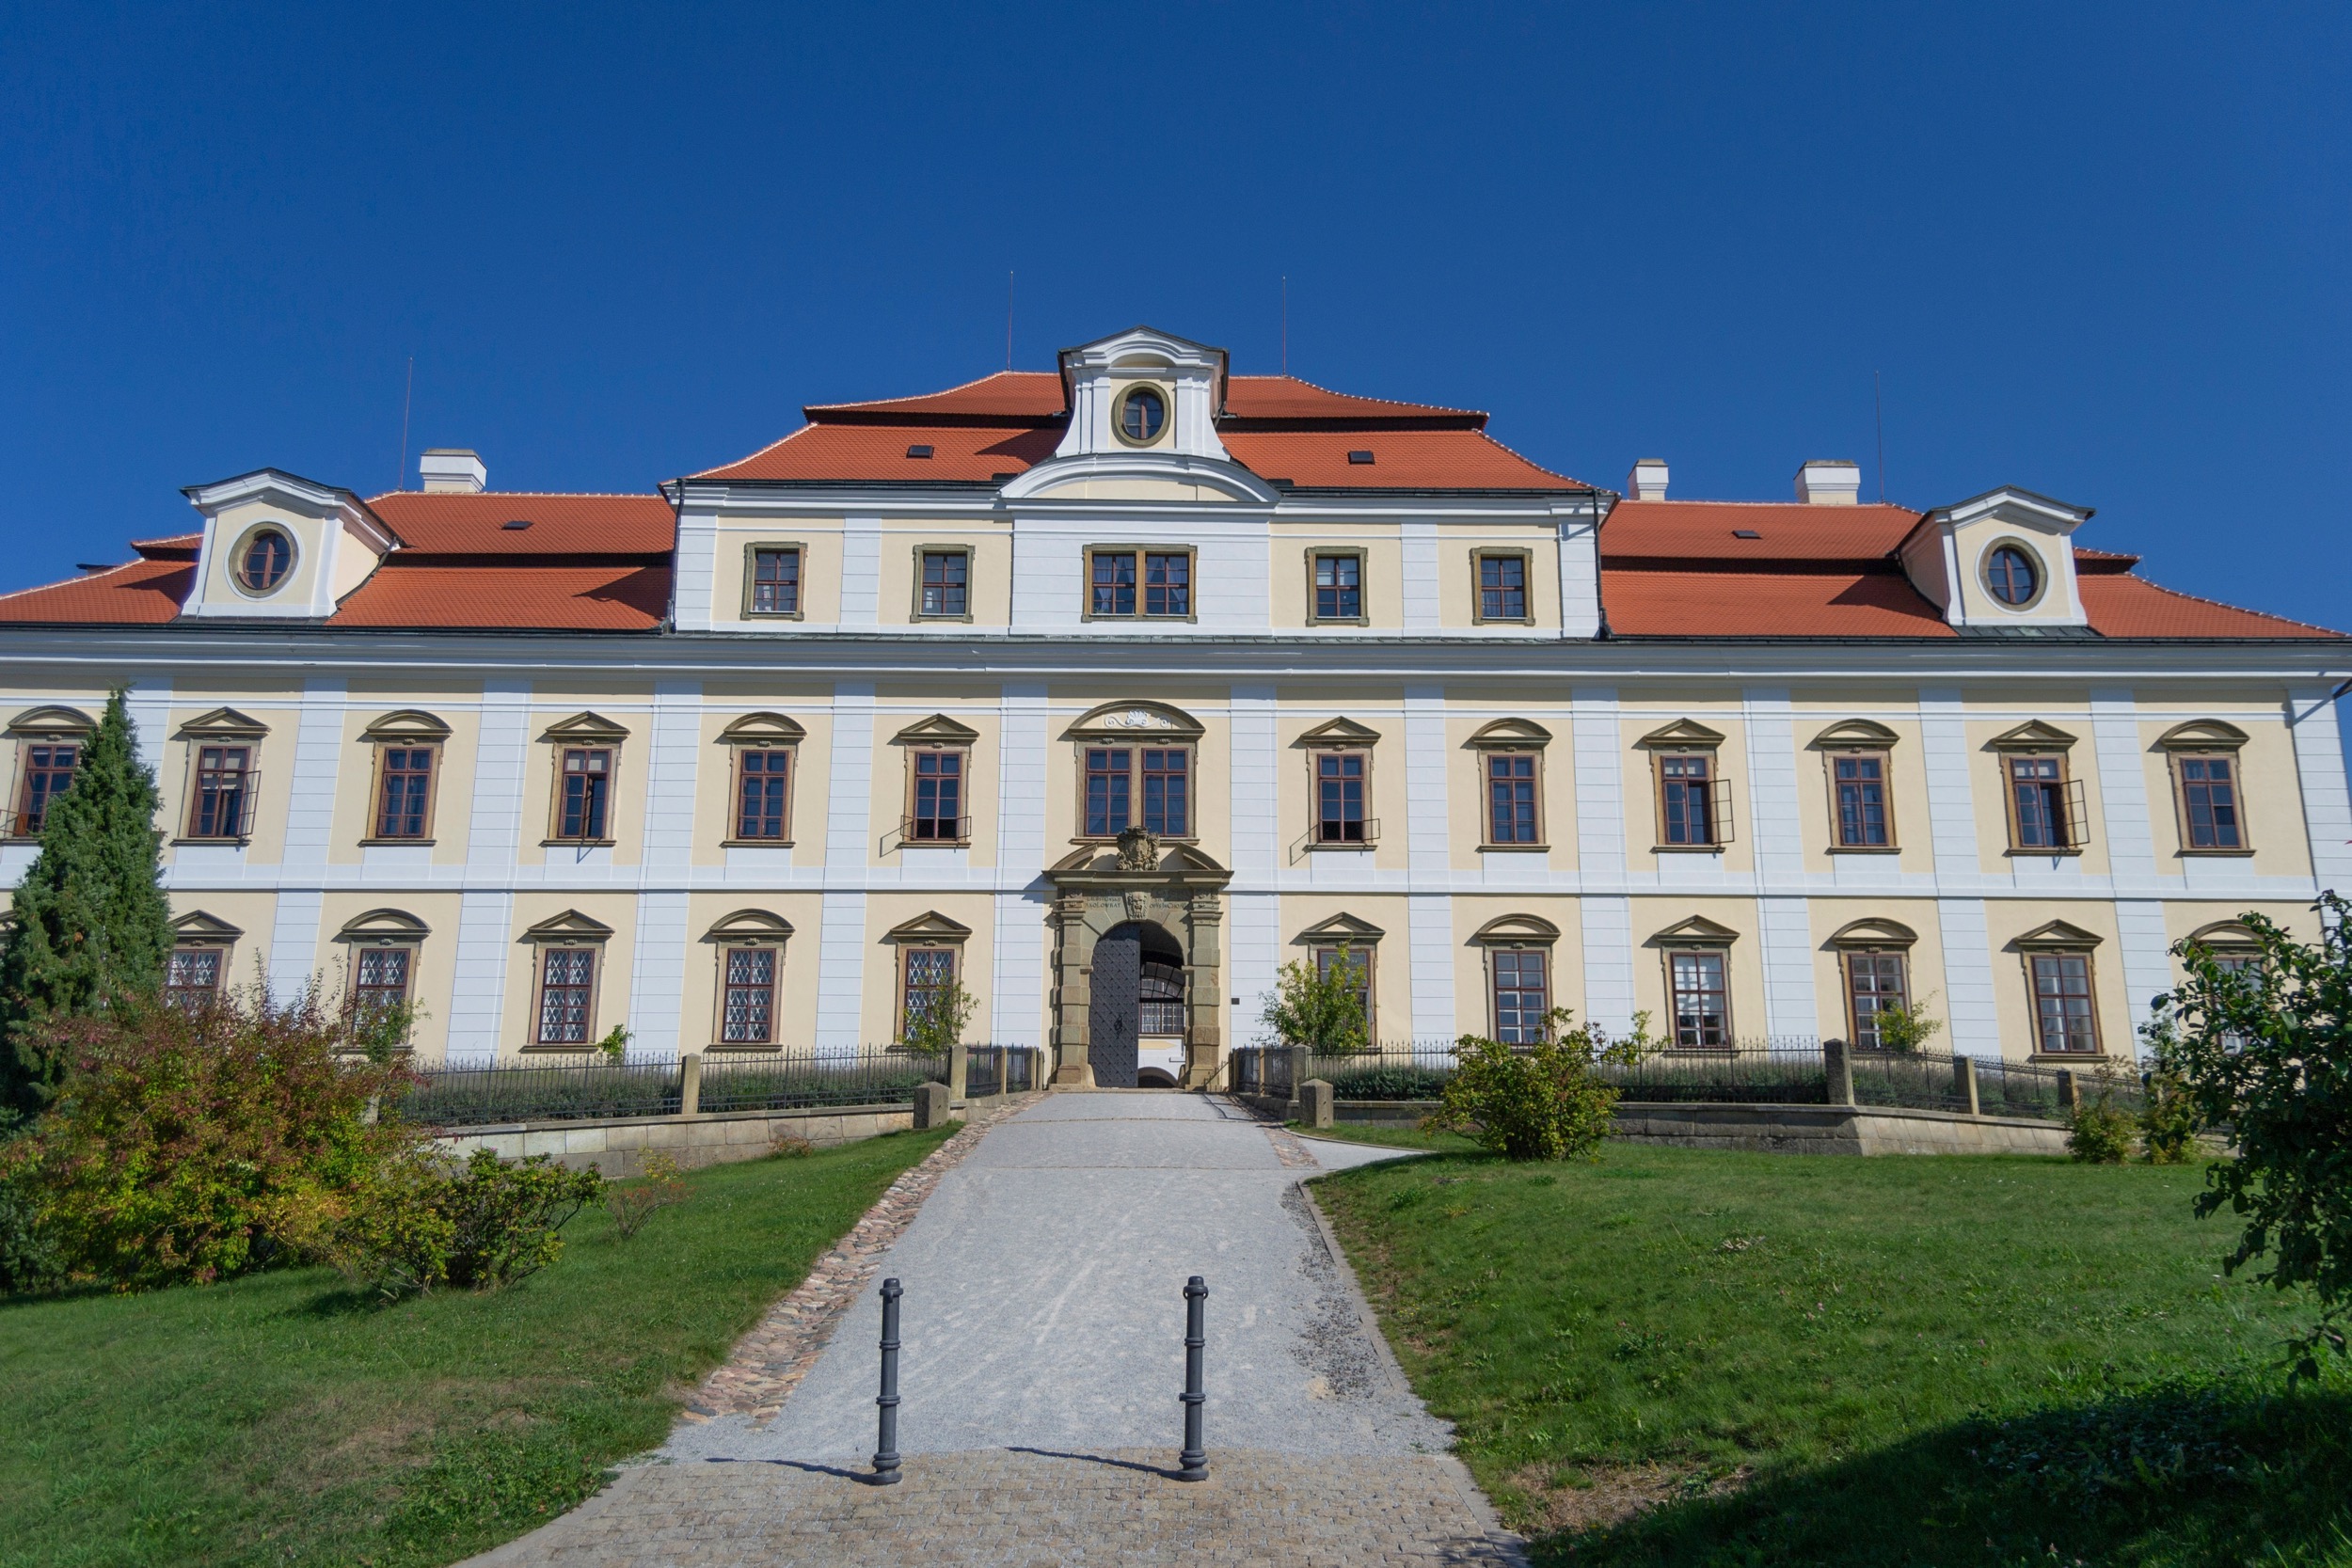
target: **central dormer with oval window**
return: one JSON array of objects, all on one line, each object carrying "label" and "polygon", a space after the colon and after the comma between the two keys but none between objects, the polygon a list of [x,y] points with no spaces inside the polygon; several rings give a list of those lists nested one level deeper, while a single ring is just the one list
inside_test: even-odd
[{"label": "central dormer with oval window", "polygon": [[2004,487],[1924,515],[1897,552],[1914,586],[1942,611],[1947,624],[1969,635],[2090,635],[2089,623],[2076,584],[2073,533],[2093,512],[2014,487]]},{"label": "central dormer with oval window", "polygon": [[358,587],[399,541],[365,501],[348,490],[267,468],[183,492],[206,520],[192,590],[180,613],[191,617],[323,620],[333,614],[340,600]]}]

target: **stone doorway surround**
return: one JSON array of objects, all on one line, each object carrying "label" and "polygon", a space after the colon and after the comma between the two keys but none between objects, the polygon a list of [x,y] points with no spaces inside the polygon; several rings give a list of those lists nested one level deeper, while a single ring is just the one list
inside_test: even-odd
[{"label": "stone doorway surround", "polygon": [[1175,937],[1184,950],[1185,976],[1185,1065],[1181,1088],[1200,1088],[1215,1077],[1223,1054],[1225,993],[1221,985],[1223,894],[1232,873],[1188,844],[1162,845],[1156,834],[1131,827],[1111,846],[1083,847],[1044,871],[1055,891],[1053,916],[1056,944],[1051,1000],[1052,1084],[1057,1087],[1093,1087],[1094,1078],[1089,1060],[1091,967],[1095,943],[1115,927],[1131,922],[1154,922]]}]

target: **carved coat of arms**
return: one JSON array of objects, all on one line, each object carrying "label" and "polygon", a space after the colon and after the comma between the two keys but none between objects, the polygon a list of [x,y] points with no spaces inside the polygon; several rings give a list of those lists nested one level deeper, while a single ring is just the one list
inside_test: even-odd
[{"label": "carved coat of arms", "polygon": [[1156,869],[1159,862],[1159,837],[1145,828],[1130,827],[1120,833],[1117,842],[1117,867],[1122,871],[1147,871]]}]

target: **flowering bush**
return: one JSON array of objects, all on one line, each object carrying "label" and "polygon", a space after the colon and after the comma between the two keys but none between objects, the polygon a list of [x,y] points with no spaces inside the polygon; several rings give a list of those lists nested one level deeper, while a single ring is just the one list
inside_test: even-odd
[{"label": "flowering bush", "polygon": [[1557,1007],[1549,1014],[1547,1038],[1534,1045],[1507,1045],[1480,1037],[1463,1036],[1454,1047],[1458,1066],[1444,1086],[1441,1110],[1423,1124],[1429,1128],[1467,1132],[1490,1150],[1514,1161],[1591,1158],[1612,1131],[1618,1090],[1592,1072],[1599,1062],[1637,1063],[1649,1046],[1646,1014],[1637,1016],[1634,1035],[1613,1041],[1597,1025],[1572,1026],[1572,1011]]}]

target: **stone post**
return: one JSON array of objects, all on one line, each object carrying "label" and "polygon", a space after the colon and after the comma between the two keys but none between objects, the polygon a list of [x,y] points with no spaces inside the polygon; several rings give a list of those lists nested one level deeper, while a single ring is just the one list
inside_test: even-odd
[{"label": "stone post", "polygon": [[950,1119],[950,1097],[948,1085],[933,1082],[916,1085],[914,1097],[914,1129],[920,1131],[942,1126]]},{"label": "stone post", "polygon": [[1314,1079],[1301,1085],[1298,1091],[1299,1115],[1296,1118],[1311,1129],[1327,1129],[1332,1126],[1334,1119],[1334,1087],[1328,1081]]},{"label": "stone post", "polygon": [[1286,1107],[1286,1119],[1298,1119],[1302,1117],[1301,1105],[1302,1085],[1306,1081],[1310,1053],[1308,1048],[1303,1046],[1285,1047],[1288,1062],[1288,1082],[1290,1098]]},{"label": "stone post", "polygon": [[680,1057],[681,1080],[680,1116],[691,1117],[699,1115],[699,1097],[702,1059],[701,1053],[685,1053]]},{"label": "stone post", "polygon": [[2061,1110],[2070,1115],[2078,1110],[2081,1102],[2079,1083],[2073,1069],[2059,1069],[2057,1073],[2057,1090]]},{"label": "stone post", "polygon": [[1853,1106],[1855,1102],[1851,1061],[1848,1042],[1839,1038],[1829,1038],[1822,1043],[1827,1088],[1826,1101],[1833,1106]]},{"label": "stone post", "polygon": [[1957,1054],[1954,1058],[1954,1097],[1961,1101],[1965,1114],[1971,1117],[1981,1116],[1981,1112],[1976,1062],[1972,1056]]},{"label": "stone post", "polygon": [[969,1047],[960,1042],[950,1047],[948,1085],[951,1101],[960,1106],[967,1101]]}]

